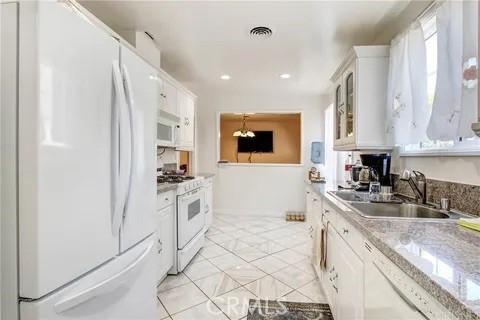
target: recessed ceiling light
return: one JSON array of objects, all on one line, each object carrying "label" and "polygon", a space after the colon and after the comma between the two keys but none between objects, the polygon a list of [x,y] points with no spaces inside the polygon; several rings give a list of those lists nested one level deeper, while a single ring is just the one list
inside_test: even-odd
[{"label": "recessed ceiling light", "polygon": [[230,80],[231,78],[231,76],[226,74],[225,74],[221,76],[220,79],[225,80]]},{"label": "recessed ceiling light", "polygon": [[281,74],[280,77],[282,79],[288,79],[292,76],[290,74],[284,73],[286,74]]}]

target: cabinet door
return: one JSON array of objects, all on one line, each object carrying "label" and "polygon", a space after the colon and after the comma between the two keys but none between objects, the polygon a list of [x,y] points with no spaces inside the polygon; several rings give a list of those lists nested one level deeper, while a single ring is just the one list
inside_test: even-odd
[{"label": "cabinet door", "polygon": [[155,79],[157,83],[157,104],[159,109],[165,111],[166,111],[167,105],[166,96],[164,92],[164,80],[158,76],[158,73]]},{"label": "cabinet door", "polygon": [[188,95],[184,95],[183,102],[183,112],[182,116],[183,120],[182,126],[183,124],[182,136],[183,134],[183,145],[186,147],[193,147],[194,143],[194,137],[195,115],[194,100]]},{"label": "cabinet door", "polygon": [[344,123],[344,130],[343,135],[345,144],[355,143],[355,117],[356,85],[356,75],[355,68],[356,64],[354,61],[346,70],[343,76],[345,97],[345,103],[343,119]]},{"label": "cabinet door", "polygon": [[183,92],[178,91],[178,104],[179,110],[180,124],[178,144],[178,148],[184,150],[192,150],[194,145],[194,117],[195,113],[194,106],[194,100],[190,96]]},{"label": "cabinet door", "polygon": [[323,275],[321,271],[320,261],[321,257],[321,240],[322,222],[318,222],[315,229],[312,248],[312,258],[311,260],[315,270],[319,274],[322,279]]},{"label": "cabinet door", "polygon": [[316,195],[314,195],[312,199],[312,210],[309,217],[310,222],[309,223],[309,228],[310,238],[313,240],[315,236],[315,233],[318,227],[318,222],[321,221],[322,209],[322,202],[320,197]]},{"label": "cabinet door", "polygon": [[363,305],[364,289],[363,287],[364,267],[363,263],[346,242],[340,239],[336,248],[337,250],[337,259],[335,263],[335,267],[338,273],[337,283],[336,284],[338,289],[336,302],[336,319],[341,320],[348,320],[363,319]]},{"label": "cabinet door", "polygon": [[334,95],[335,99],[334,104],[335,105],[334,114],[335,119],[334,124],[334,144],[341,145],[344,137],[345,128],[344,130],[345,124],[344,118],[345,113],[344,94],[343,79],[341,76],[340,79],[336,81],[335,86],[335,90]]},{"label": "cabinet door", "polygon": [[312,199],[313,199],[312,191],[307,188],[305,191],[305,197],[306,217],[307,223],[313,211],[313,203]]},{"label": "cabinet door", "polygon": [[171,83],[169,81],[164,79],[163,82],[163,92],[165,101],[165,105],[164,110],[172,114],[178,115],[177,96],[177,88]]},{"label": "cabinet door", "polygon": [[206,219],[205,224],[207,228],[209,228],[212,222],[213,216],[213,186],[212,182],[208,182],[208,183],[205,188],[205,207]]},{"label": "cabinet door", "polygon": [[328,229],[327,236],[327,255],[325,276],[324,283],[324,289],[328,299],[331,309],[333,315],[336,320],[337,318],[336,314],[337,312],[337,308],[336,304],[337,298],[337,294],[338,290],[336,284],[338,276],[337,264],[338,256],[337,248],[337,244],[340,238],[331,224]]},{"label": "cabinet door", "polygon": [[157,235],[158,239],[157,243],[158,263],[158,273],[157,280],[160,281],[168,272],[173,266],[174,260],[175,247],[174,236],[174,230],[175,226],[174,221],[174,206],[172,205],[161,210],[157,212],[158,216],[158,220]]}]

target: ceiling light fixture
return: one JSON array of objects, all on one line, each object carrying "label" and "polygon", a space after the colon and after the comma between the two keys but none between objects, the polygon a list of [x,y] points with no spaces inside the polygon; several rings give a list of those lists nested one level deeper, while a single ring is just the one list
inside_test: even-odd
[{"label": "ceiling light fixture", "polygon": [[221,76],[220,79],[225,80],[230,80],[231,78],[231,76],[227,74],[225,74]]},{"label": "ceiling light fixture", "polygon": [[255,137],[255,133],[247,128],[246,125],[246,118],[249,117],[244,114],[243,115],[242,124],[242,128],[238,129],[237,131],[233,132],[233,136],[236,137],[251,137],[249,138]]},{"label": "ceiling light fixture", "polygon": [[292,76],[290,74],[284,73],[286,74],[281,74],[280,77],[282,79],[288,79]]}]

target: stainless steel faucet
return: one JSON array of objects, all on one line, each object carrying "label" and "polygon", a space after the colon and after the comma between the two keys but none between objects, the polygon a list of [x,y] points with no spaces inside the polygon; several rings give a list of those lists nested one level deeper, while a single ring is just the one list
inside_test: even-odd
[{"label": "stainless steel faucet", "polygon": [[412,170],[413,171],[404,170],[400,176],[400,180],[407,181],[412,189],[415,195],[416,202],[420,204],[426,204],[426,178],[424,174],[418,171]]}]

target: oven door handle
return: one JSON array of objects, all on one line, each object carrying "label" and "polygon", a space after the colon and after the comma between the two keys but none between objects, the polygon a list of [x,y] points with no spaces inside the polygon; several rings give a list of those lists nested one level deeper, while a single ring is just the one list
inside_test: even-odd
[{"label": "oven door handle", "polygon": [[182,201],[187,200],[193,197],[194,196],[195,196],[199,193],[203,191],[202,188],[198,188],[198,189],[191,191],[187,193],[182,196],[181,197]]}]

